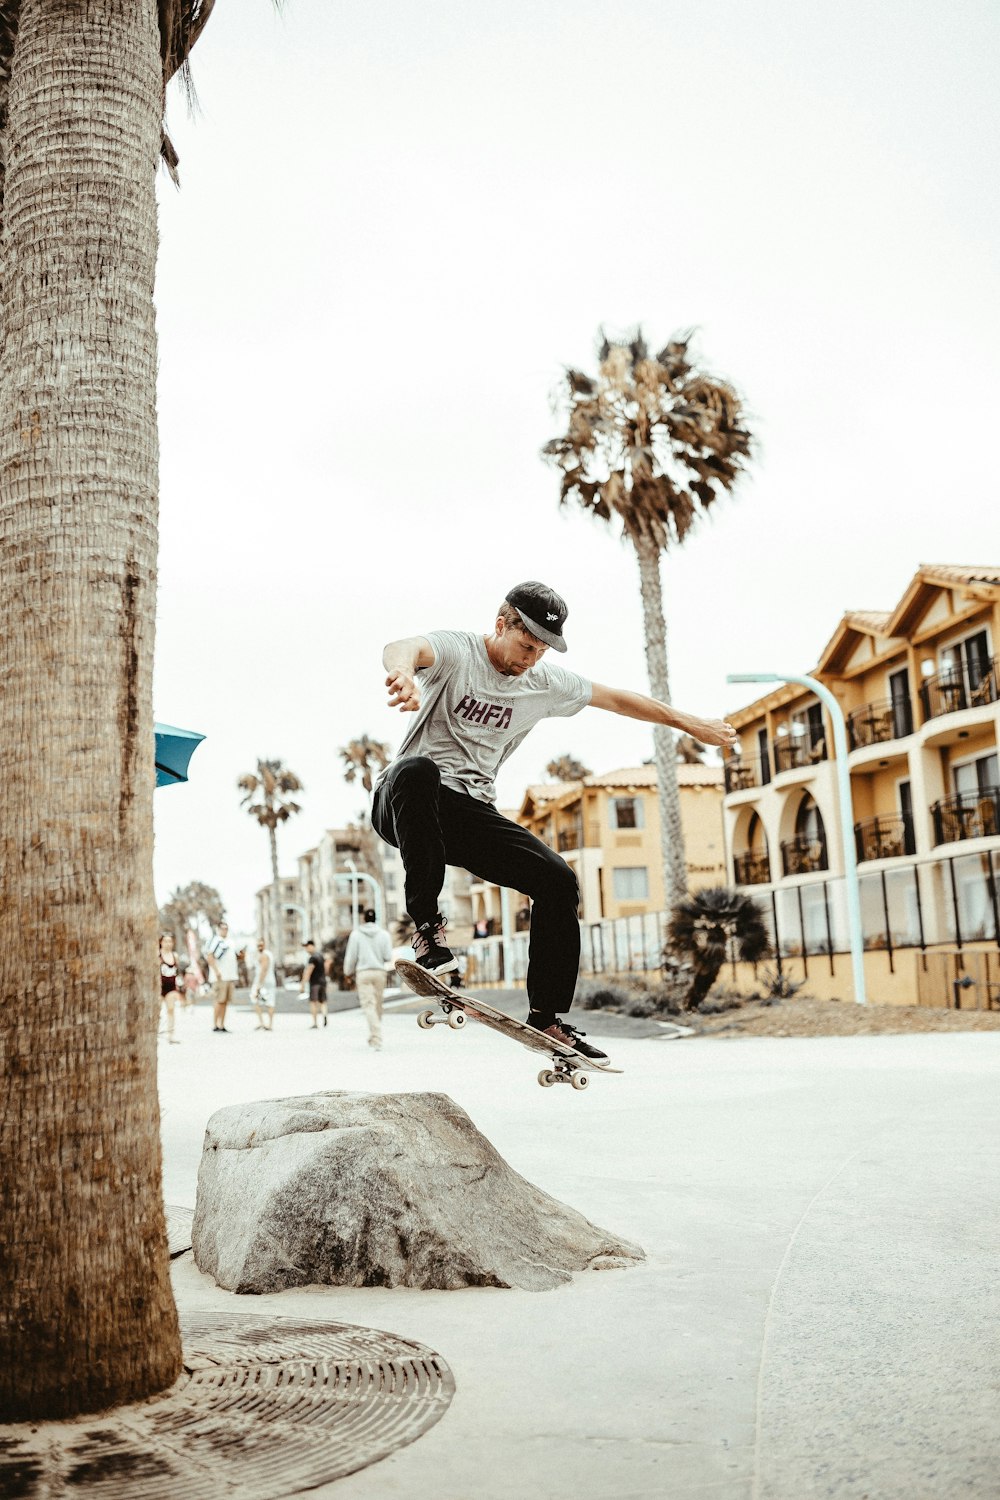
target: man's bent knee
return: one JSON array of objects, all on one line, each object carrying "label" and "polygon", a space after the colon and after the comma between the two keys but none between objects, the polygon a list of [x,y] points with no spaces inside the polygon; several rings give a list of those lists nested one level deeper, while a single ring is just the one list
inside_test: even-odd
[{"label": "man's bent knee", "polygon": [[541,887],[537,892],[531,893],[535,902],[540,899],[564,905],[571,905],[574,910],[579,906],[580,896],[579,884],[576,874],[568,864],[557,856],[547,862]]}]

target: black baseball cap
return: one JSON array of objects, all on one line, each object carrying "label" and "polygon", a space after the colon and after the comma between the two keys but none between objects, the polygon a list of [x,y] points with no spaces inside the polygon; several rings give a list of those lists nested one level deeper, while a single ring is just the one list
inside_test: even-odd
[{"label": "black baseball cap", "polygon": [[566,653],[567,647],[562,632],[568,613],[566,602],[555,591],[538,581],[527,581],[512,588],[506,596],[506,602],[516,609],[526,627],[533,635],[558,652]]}]

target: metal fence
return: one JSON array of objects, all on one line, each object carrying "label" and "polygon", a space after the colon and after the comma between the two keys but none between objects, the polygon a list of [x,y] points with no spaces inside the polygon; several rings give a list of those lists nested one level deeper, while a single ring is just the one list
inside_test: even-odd
[{"label": "metal fence", "polygon": [[[898,867],[858,874],[863,934],[866,949],[887,951],[891,971],[893,951],[950,945],[960,952],[966,943],[999,940],[998,891],[1000,887],[1000,850],[988,852],[935,858]],[[843,876],[751,893],[761,905],[779,962],[784,957],[830,956],[849,951],[846,899]]]},{"label": "metal fence", "polygon": [[[905,949],[925,949],[948,945],[960,952],[969,943],[1000,940],[1000,849],[987,852],[932,859],[858,875],[865,949],[885,951],[892,971],[894,952]],[[830,877],[794,885],[745,891],[761,907],[779,970],[784,958],[801,958],[807,973],[810,958],[833,961],[833,955],[850,951],[844,877]],[[586,976],[662,970],[668,914],[658,913],[581,924],[581,974]],[[509,938],[509,962],[505,971],[502,938],[494,937],[471,943],[467,951],[466,983],[523,983],[527,969],[529,934],[521,931]]]}]

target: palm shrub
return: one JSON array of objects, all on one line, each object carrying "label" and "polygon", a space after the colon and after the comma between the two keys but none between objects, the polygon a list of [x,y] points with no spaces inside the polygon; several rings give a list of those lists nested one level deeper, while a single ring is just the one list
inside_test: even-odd
[{"label": "palm shrub", "polygon": [[671,915],[664,955],[666,959],[685,960],[691,965],[693,974],[686,1004],[688,1011],[697,1008],[708,994],[727,958],[755,963],[771,955],[771,939],[760,908],[752,898],[731,887],[720,886],[700,890],[677,904]]}]

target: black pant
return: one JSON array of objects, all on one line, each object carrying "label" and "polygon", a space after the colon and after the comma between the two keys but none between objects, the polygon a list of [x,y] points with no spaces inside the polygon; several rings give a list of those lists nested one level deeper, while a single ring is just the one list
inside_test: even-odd
[{"label": "black pant", "polygon": [[408,911],[417,926],[436,918],[446,863],[466,869],[480,879],[524,893],[532,899],[527,988],[531,1010],[550,1020],[571,1007],[580,959],[579,890],[575,874],[566,862],[530,832],[501,815],[493,805],[441,785],[439,767],[427,757],[413,756],[394,762],[380,785],[373,801],[372,822],[377,834],[400,851],[405,869],[405,897]]}]

